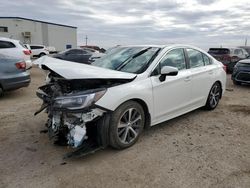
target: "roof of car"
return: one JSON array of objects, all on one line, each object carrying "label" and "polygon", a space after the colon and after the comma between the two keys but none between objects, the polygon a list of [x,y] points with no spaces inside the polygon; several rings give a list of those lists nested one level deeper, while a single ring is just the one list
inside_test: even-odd
[{"label": "roof of car", "polygon": [[19,42],[19,40],[12,39],[4,37],[0,37],[0,40],[12,42]]},{"label": "roof of car", "polygon": [[191,45],[185,44],[179,44],[175,43],[177,44],[170,44],[160,45],[150,44],[146,45],[148,44],[142,45],[120,45],[116,47],[153,47],[164,48],[168,47],[169,48],[179,47],[194,48],[198,48],[196,47]]}]

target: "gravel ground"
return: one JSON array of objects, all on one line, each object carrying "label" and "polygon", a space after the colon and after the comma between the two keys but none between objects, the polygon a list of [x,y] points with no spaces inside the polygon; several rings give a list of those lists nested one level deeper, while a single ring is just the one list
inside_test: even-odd
[{"label": "gravel ground", "polygon": [[50,143],[46,134],[41,134],[40,130],[44,129],[44,125],[46,121],[46,114],[42,113],[34,118],[33,114],[40,106],[41,102],[35,95],[35,89],[43,83],[44,75],[40,70],[34,67],[31,71],[32,83],[28,88],[23,88],[6,94],[0,101],[0,187],[79,187],[179,187],[187,187],[198,188],[202,187],[249,188],[250,182],[250,86],[233,86],[229,76],[227,90],[218,107],[213,111],[205,111],[200,109],[154,127],[145,131],[137,144],[126,150],[118,151],[108,148],[83,158],[63,160],[62,156],[71,149],[57,146]]}]

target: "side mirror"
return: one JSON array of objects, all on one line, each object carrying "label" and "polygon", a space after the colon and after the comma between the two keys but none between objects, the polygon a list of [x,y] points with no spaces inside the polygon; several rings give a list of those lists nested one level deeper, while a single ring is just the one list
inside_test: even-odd
[{"label": "side mirror", "polygon": [[164,81],[165,81],[166,76],[176,76],[178,73],[178,69],[174,67],[169,66],[165,66],[161,68],[161,74],[159,78],[161,82]]}]

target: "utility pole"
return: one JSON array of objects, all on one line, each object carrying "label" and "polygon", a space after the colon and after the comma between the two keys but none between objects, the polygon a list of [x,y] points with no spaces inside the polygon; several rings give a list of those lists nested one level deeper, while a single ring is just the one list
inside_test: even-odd
[{"label": "utility pole", "polygon": [[86,44],[87,47],[88,38],[87,34],[85,38]]},{"label": "utility pole", "polygon": [[245,42],[245,46],[247,46],[247,45],[248,40],[246,36]]}]

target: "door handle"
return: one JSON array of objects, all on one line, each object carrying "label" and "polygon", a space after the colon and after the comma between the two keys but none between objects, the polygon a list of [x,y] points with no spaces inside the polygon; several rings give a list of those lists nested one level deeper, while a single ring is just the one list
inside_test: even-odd
[{"label": "door handle", "polygon": [[187,82],[191,80],[191,77],[189,76],[185,78],[185,79],[183,80]]}]

